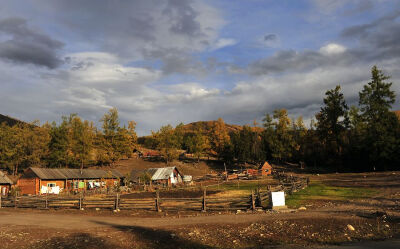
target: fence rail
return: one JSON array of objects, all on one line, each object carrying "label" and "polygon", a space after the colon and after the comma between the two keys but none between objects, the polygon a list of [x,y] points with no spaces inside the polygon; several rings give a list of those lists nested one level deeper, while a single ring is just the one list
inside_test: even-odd
[{"label": "fence rail", "polygon": [[158,190],[153,198],[131,199],[120,195],[99,197],[87,196],[71,197],[47,196],[33,197],[29,196],[9,197],[0,197],[0,207],[29,208],[49,209],[50,208],[61,208],[80,209],[89,208],[135,210],[151,210],[159,212],[165,210],[188,211],[186,210],[197,211],[245,210],[249,209],[254,210],[258,208],[265,208],[270,206],[270,192],[283,191],[290,194],[306,187],[309,181],[307,178],[287,175],[288,174],[279,173],[274,176],[279,180],[280,185],[274,186],[267,186],[267,188],[253,190],[250,196],[236,197],[223,197],[219,198],[207,196],[206,189],[204,189],[203,197],[193,198],[160,198]]}]

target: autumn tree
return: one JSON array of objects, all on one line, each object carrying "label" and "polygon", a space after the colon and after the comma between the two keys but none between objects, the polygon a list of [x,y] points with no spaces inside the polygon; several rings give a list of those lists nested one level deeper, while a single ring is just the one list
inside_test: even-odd
[{"label": "autumn tree", "polygon": [[187,136],[185,140],[185,146],[190,154],[192,152],[197,159],[199,161],[201,156],[210,148],[210,143],[208,138],[204,133],[201,127],[200,126],[196,126],[193,131],[193,133]]},{"label": "autumn tree", "polygon": [[74,114],[70,121],[71,151],[74,156],[75,160],[80,163],[81,170],[83,169],[85,164],[89,162],[90,157],[93,147],[94,136],[95,136],[93,123],[86,121],[82,121],[81,118]]},{"label": "autumn tree", "polygon": [[154,138],[157,142],[157,148],[161,153],[167,165],[168,164],[173,160],[178,158],[179,154],[178,150],[179,150],[181,145],[180,144],[181,139],[174,129],[171,125],[165,125],[167,126],[163,126],[156,132],[152,132],[153,139]]},{"label": "autumn tree", "polygon": [[222,155],[228,144],[230,144],[230,137],[226,126],[223,119],[222,118],[218,118],[218,119],[214,124],[212,128],[210,136],[211,140],[211,145],[212,149],[216,152],[219,158],[222,158],[221,154]]},{"label": "autumn tree", "polygon": [[288,116],[287,109],[278,109],[274,111],[273,117],[276,121],[274,122],[276,137],[271,142],[272,157],[279,161],[284,161],[292,157],[294,147],[296,146],[291,129],[291,120]]},{"label": "autumn tree", "polygon": [[305,153],[307,131],[307,129],[304,123],[302,115],[301,117],[300,115],[297,119],[292,121],[293,138],[295,142],[295,148],[293,158],[297,161],[304,161]]},{"label": "autumn tree", "polygon": [[49,140],[48,130],[44,127],[40,127],[38,122],[28,124],[20,122],[10,127],[4,124],[0,125],[0,163],[5,165],[12,170],[15,176],[21,169],[32,166],[39,165],[45,156],[47,155],[48,149],[47,145]]},{"label": "autumn tree", "polygon": [[113,163],[121,157],[122,153],[120,148],[121,144],[119,139],[121,138],[121,133],[119,133],[120,128],[119,125],[120,124],[119,119],[118,111],[116,108],[112,108],[105,114],[103,116],[101,120],[102,124],[103,132],[103,137],[100,141],[101,146],[106,155],[103,156],[107,158]]}]

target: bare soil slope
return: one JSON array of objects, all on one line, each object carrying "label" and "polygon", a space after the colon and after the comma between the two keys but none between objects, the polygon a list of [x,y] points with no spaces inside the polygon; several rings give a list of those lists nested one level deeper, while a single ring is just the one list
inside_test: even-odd
[{"label": "bare soil slope", "polygon": [[131,159],[126,159],[118,161],[114,166],[105,166],[100,169],[118,169],[121,173],[126,174],[130,172],[134,169],[162,168],[163,167],[173,166],[177,166],[180,172],[185,175],[200,176],[205,174],[214,172],[213,168],[209,166],[206,162],[200,161],[199,163],[195,162],[191,162],[187,163],[179,161],[175,161],[167,165],[163,161],[147,159],[137,158],[129,158]]}]

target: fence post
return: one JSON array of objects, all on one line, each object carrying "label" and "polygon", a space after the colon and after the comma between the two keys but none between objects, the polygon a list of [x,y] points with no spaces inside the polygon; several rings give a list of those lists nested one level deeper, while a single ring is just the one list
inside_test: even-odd
[{"label": "fence post", "polygon": [[79,201],[79,210],[83,209],[82,208],[82,195],[80,192]]},{"label": "fence post", "polygon": [[116,194],[115,205],[115,210],[119,209],[119,193]]},{"label": "fence post", "polygon": [[17,208],[17,193],[15,193],[14,200],[14,208]]},{"label": "fence post", "polygon": [[2,208],[2,195],[0,191],[0,208]]},{"label": "fence post", "polygon": [[48,193],[46,194],[45,203],[45,209],[48,209]]},{"label": "fence post", "polygon": [[255,199],[254,190],[252,190],[251,197],[251,207],[254,212],[255,210]]},{"label": "fence post", "polygon": [[155,199],[156,205],[156,210],[157,212],[161,212],[160,202],[159,197],[159,190],[156,190],[156,201]]},{"label": "fence post", "polygon": [[204,188],[203,193],[202,208],[202,212],[206,212],[206,188]]}]

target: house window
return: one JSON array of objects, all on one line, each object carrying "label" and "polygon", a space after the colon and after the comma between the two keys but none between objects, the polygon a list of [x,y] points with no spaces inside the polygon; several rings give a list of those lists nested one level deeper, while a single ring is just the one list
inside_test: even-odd
[{"label": "house window", "polygon": [[56,184],[54,183],[47,183],[47,187],[54,188],[52,187],[56,187]]}]

